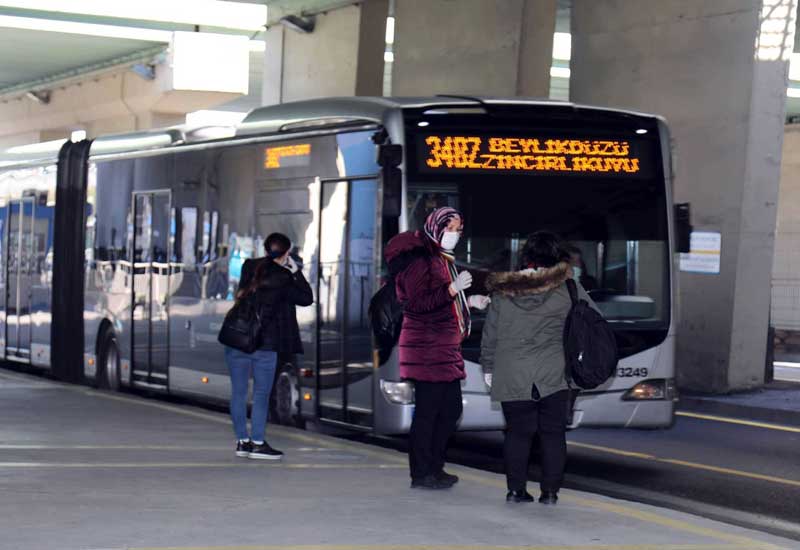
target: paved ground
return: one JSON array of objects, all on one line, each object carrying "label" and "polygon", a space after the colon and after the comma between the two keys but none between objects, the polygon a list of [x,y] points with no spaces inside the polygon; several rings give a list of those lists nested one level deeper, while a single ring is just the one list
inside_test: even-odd
[{"label": "paved ground", "polygon": [[283,463],[259,463],[233,457],[230,446],[231,434],[226,415],[130,396],[110,394],[0,371],[0,546],[1,550],[106,549],[256,550],[261,549],[485,550],[502,548],[559,550],[750,550],[798,547],[795,542],[669,510],[566,490],[558,507],[505,504],[502,476],[458,466],[449,467],[463,479],[452,491],[434,493],[409,490],[404,456],[396,452],[309,433],[270,426],[271,442],[288,453]]},{"label": "paved ground", "polygon": [[[571,487],[673,508],[786,535],[797,539],[792,548],[800,548],[800,427],[783,425],[685,411],[679,413],[674,427],[669,430],[648,431],[611,429],[577,430],[568,434],[569,450],[566,483]],[[451,447],[450,459],[475,467],[498,472],[502,471],[502,435],[498,433],[459,434]],[[535,458],[531,470],[531,479],[539,478]]]}]

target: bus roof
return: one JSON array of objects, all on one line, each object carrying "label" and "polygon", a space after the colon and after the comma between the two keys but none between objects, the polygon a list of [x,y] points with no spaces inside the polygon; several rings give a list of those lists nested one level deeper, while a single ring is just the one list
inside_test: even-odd
[{"label": "bus roof", "polygon": [[[502,98],[444,95],[440,96],[398,98],[390,97],[337,97],[306,100],[258,108],[251,111],[237,127],[191,127],[184,125],[161,129],[123,134],[100,136],[92,141],[91,156],[171,147],[225,138],[264,135],[357,123],[383,124],[389,111],[412,109],[429,109],[433,112],[446,113],[481,112],[493,106],[512,106],[517,105],[644,117],[655,117],[639,112],[579,105],[566,102],[527,98]],[[0,169],[55,163],[65,139],[50,142],[14,147],[0,153]]]},{"label": "bus roof", "polygon": [[535,107],[570,109],[577,111],[590,111],[611,113],[641,117],[653,117],[653,115],[631,111],[578,105],[568,102],[528,98],[505,98],[458,96],[443,96],[392,98],[376,97],[336,97],[299,101],[258,108],[250,112],[236,129],[236,136],[245,136],[274,133],[304,128],[309,129],[326,125],[362,122],[380,124],[384,122],[387,112],[391,110],[416,109],[446,110],[451,109],[482,109],[493,106],[508,106],[519,105]]}]

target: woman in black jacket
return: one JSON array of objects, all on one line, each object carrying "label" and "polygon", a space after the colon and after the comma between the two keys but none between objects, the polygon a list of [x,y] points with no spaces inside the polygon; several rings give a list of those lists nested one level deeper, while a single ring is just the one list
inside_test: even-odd
[{"label": "woman in black jacket", "polygon": [[[283,234],[273,233],[265,241],[264,245],[267,257],[247,260],[242,267],[242,274],[237,292],[237,299],[253,292],[260,311],[262,344],[254,353],[248,354],[230,347],[225,347],[225,358],[230,372],[232,393],[230,403],[230,411],[237,440],[236,455],[255,459],[280,459],[283,453],[271,447],[264,438],[268,414],[269,402],[279,354],[294,354],[303,352],[295,310],[295,305],[306,306],[313,304],[313,295],[310,286],[290,255],[291,241]],[[247,400],[248,386],[251,369],[254,381],[250,436],[247,430]]]}]

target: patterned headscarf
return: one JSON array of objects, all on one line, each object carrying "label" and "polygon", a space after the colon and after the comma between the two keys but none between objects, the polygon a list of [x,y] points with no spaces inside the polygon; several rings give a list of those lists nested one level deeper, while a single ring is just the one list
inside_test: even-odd
[{"label": "patterned headscarf", "polygon": [[[463,221],[463,215],[457,210],[451,207],[442,207],[432,211],[427,218],[424,227],[424,234],[435,244],[439,254],[446,266],[450,281],[454,281],[459,274],[455,264],[455,258],[449,253],[441,249],[440,240],[447,227],[453,218],[458,217]],[[460,291],[453,302],[453,312],[457,322],[462,339],[468,338],[471,331],[471,318],[467,299],[464,292]]]},{"label": "patterned headscarf", "polygon": [[463,220],[462,214],[457,210],[451,207],[442,207],[432,211],[428,216],[424,225],[424,234],[437,245],[440,245],[441,238],[447,227],[453,218],[458,217]]}]

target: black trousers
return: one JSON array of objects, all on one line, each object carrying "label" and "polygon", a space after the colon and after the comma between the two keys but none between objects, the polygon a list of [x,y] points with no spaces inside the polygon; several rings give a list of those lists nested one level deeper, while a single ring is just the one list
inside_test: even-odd
[{"label": "black trousers", "polygon": [[415,381],[415,407],[409,437],[409,458],[411,479],[418,479],[441,472],[444,466],[447,442],[455,430],[463,409],[461,387],[459,379],[451,382],[433,382]]},{"label": "black trousers", "polygon": [[505,431],[504,454],[508,489],[517,491],[524,490],[526,486],[531,446],[535,435],[539,433],[542,477],[539,484],[542,491],[558,491],[562,484],[566,462],[566,432],[568,391],[558,392],[538,401],[503,401],[502,408],[507,426]]}]

